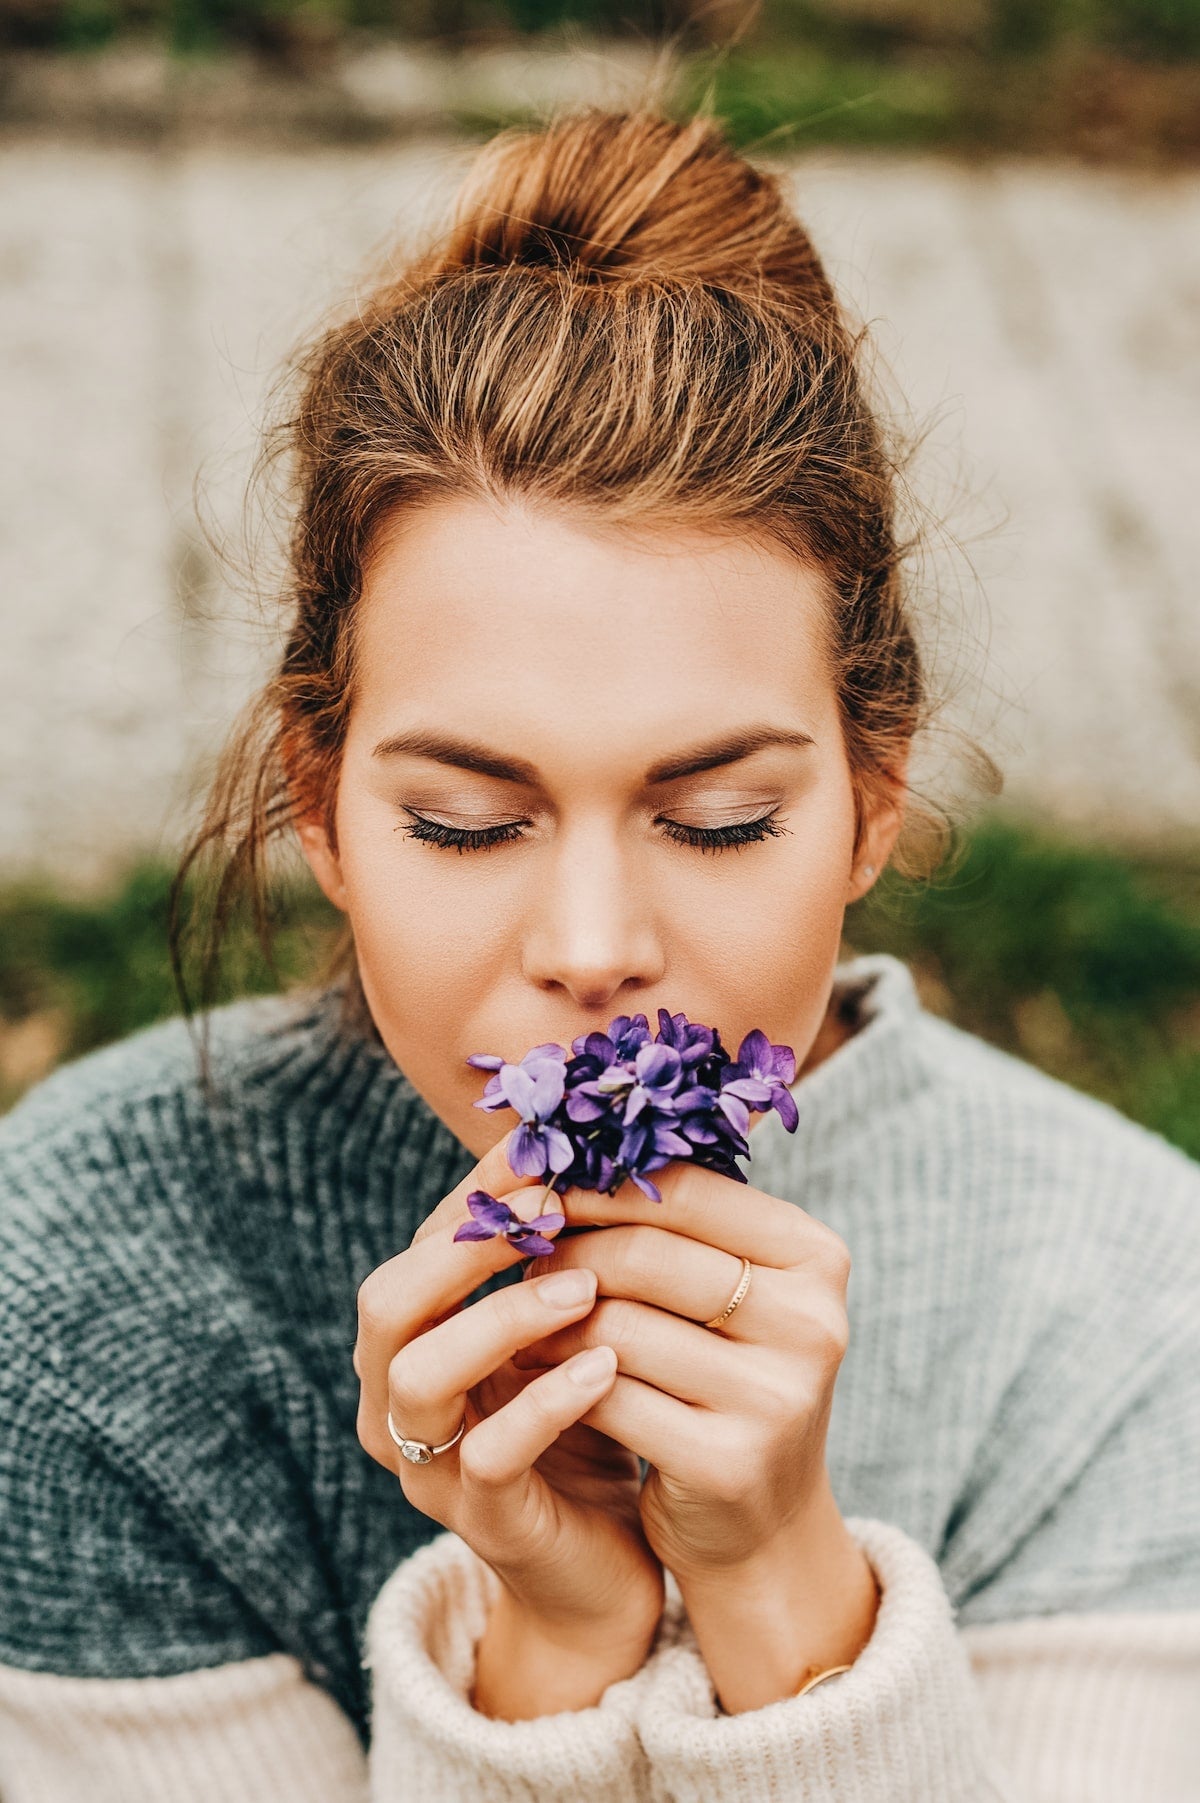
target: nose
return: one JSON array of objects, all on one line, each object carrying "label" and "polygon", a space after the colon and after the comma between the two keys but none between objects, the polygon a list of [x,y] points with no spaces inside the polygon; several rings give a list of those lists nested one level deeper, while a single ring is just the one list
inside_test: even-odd
[{"label": "nose", "polygon": [[563,990],[580,1009],[636,1012],[633,999],[639,990],[660,984],[664,973],[664,953],[648,871],[639,870],[635,854],[622,844],[614,827],[592,821],[560,833],[549,857],[540,861],[523,944],[524,974],[538,988]]}]

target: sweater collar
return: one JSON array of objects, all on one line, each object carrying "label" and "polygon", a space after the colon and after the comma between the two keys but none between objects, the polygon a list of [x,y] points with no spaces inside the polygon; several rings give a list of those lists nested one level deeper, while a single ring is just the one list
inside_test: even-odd
[{"label": "sweater collar", "polygon": [[800,1114],[795,1132],[790,1135],[773,1109],[754,1125],[749,1136],[757,1188],[779,1159],[798,1155],[811,1162],[834,1148],[848,1130],[912,1102],[929,1083],[916,1030],[923,1011],[909,967],[889,953],[862,954],[836,966],[830,1004],[858,1025],[856,1031],[813,1069],[798,1076],[790,1088]]}]

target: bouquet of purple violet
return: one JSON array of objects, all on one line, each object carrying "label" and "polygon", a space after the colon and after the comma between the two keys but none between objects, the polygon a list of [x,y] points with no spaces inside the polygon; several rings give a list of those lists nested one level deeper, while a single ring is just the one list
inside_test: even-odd
[{"label": "bouquet of purple violet", "polygon": [[[476,1106],[486,1110],[513,1108],[521,1119],[507,1149],[510,1166],[517,1175],[548,1177],[543,1197],[574,1187],[612,1193],[628,1178],[656,1203],[663,1198],[649,1174],[676,1159],[688,1159],[743,1183],[748,1181],[734,1159],[749,1156],[749,1113],[776,1109],[788,1132],[795,1131],[799,1113],[789,1087],[795,1078],[795,1055],[790,1047],[772,1044],[758,1028],[745,1035],[735,1061],[722,1045],[718,1031],[658,1008],[659,1031],[652,1039],[646,1014],[614,1017],[606,1033],[594,1032],[575,1038],[570,1055],[556,1042],[535,1046],[516,1064],[488,1054],[472,1054],[466,1063],[492,1073]],[[476,1189],[466,1198],[472,1219],[455,1231],[454,1240],[479,1240],[503,1235],[527,1255],[547,1255],[555,1249],[547,1235],[563,1227],[566,1216],[554,1211],[523,1222],[506,1203]]]}]

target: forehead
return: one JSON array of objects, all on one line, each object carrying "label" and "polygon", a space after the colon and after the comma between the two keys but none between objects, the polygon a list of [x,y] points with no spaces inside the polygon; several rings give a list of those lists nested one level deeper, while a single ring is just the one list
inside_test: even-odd
[{"label": "forehead", "polygon": [[536,503],[463,500],[429,504],[401,514],[381,533],[366,565],[358,621],[358,705],[375,718],[413,704],[463,709],[497,722],[523,716],[526,706],[573,716],[578,725],[590,711],[620,728],[666,712],[719,708],[723,719],[743,719],[769,701],[791,714],[824,711],[832,701],[824,646],[825,596],[820,571],[762,540],[671,526],[601,527]]}]

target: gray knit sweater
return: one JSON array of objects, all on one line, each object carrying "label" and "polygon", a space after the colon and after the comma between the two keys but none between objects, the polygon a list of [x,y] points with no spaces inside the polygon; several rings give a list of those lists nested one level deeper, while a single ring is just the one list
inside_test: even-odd
[{"label": "gray knit sweater", "polygon": [[[356,1441],[356,1290],[367,1273],[406,1245],[419,1222],[476,1161],[418,1096],[374,1033],[328,992],[238,1003],[210,1016],[219,1097],[204,1096],[184,1023],[174,1020],[60,1069],[0,1123],[0,1665],[73,1677],[138,1678],[184,1673],[283,1651],[336,1701],[367,1745],[372,1705],[363,1634],[376,1594],[408,1554],[440,1533]],[[881,954],[840,967],[840,1005],[864,1024],[795,1088],[801,1122],[791,1137],[772,1114],[756,1127],[748,1173],[756,1187],[795,1201],[837,1230],[852,1249],[849,1348],[839,1374],[827,1449],[842,1514],[896,1525],[934,1559],[960,1627],[1069,1612],[1197,1610],[1200,1597],[1200,1168],[1155,1135],[923,1011],[904,965]]]}]

